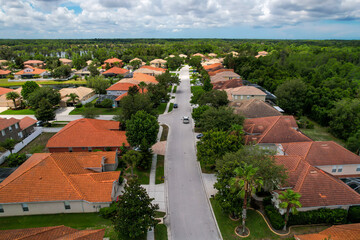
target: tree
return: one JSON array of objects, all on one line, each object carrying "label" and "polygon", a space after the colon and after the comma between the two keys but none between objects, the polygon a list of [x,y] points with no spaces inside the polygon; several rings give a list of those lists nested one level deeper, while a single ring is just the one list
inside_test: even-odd
[{"label": "tree", "polygon": [[292,213],[295,214],[297,213],[297,208],[299,208],[302,206],[300,202],[301,194],[293,191],[294,190],[288,189],[284,191],[279,195],[279,198],[281,201],[280,205],[279,203],[280,208],[286,209],[285,222],[285,224],[283,230],[286,231],[287,224],[289,217],[290,209]]},{"label": "tree", "polygon": [[82,113],[83,118],[87,118],[94,119],[99,117],[99,116],[96,112],[96,108],[94,107],[85,107]]},{"label": "tree", "polygon": [[244,121],[244,117],[240,115],[235,114],[231,108],[227,107],[221,107],[217,108],[211,107],[210,108],[203,112],[200,116],[196,123],[199,128],[200,126],[203,130],[207,131],[212,130],[222,130],[226,131],[230,129],[233,124],[235,124],[242,125]]},{"label": "tree", "polygon": [[5,160],[7,164],[8,167],[17,167],[19,166],[26,161],[27,157],[26,158],[26,154],[13,153],[8,156],[7,156]]},{"label": "tree", "polygon": [[21,93],[22,97],[26,100],[28,100],[29,95],[36,90],[40,88],[40,86],[34,81],[27,81],[22,87]]},{"label": "tree", "polygon": [[198,102],[199,105],[209,105],[214,107],[217,108],[221,106],[225,106],[229,103],[228,98],[228,97],[225,91],[217,90],[212,90],[208,92],[205,92],[199,97]]},{"label": "tree", "polygon": [[62,65],[60,66],[55,68],[52,72],[52,76],[55,78],[66,78],[70,76],[71,72],[71,67],[67,65]]},{"label": "tree", "polygon": [[233,191],[235,193],[240,196],[243,200],[242,213],[242,235],[245,235],[246,229],[245,225],[247,214],[247,202],[252,193],[256,192],[256,189],[260,189],[263,184],[262,178],[256,175],[258,168],[252,166],[247,164],[248,163],[243,163],[242,166],[237,167],[234,171],[235,175],[229,182],[230,187]]},{"label": "tree", "polygon": [[125,162],[131,166],[131,175],[133,178],[133,169],[141,159],[142,158],[141,153],[138,152],[134,150],[130,150],[127,152],[122,157],[122,158]]},{"label": "tree", "polygon": [[158,129],[159,131],[159,124],[156,118],[152,115],[142,110],[140,110],[130,118],[132,119],[126,121],[126,130],[127,128],[126,134],[128,143],[133,147],[142,145],[144,138],[149,146],[153,145],[155,142],[156,144]]},{"label": "tree", "polygon": [[100,73],[97,68],[94,64],[90,64],[88,67],[89,73],[90,71],[90,76],[99,76]]},{"label": "tree", "polygon": [[110,99],[104,99],[100,104],[101,107],[104,108],[112,108],[113,104],[113,101]]},{"label": "tree", "polygon": [[210,78],[207,74],[207,77],[204,78],[203,83],[203,89],[207,92],[212,90],[213,88],[213,84],[212,86]]},{"label": "tree", "polygon": [[202,59],[200,56],[194,56],[192,57],[191,57],[189,61],[189,65],[197,69],[203,68],[202,67],[201,65]]},{"label": "tree", "polygon": [[74,107],[76,103],[76,101],[80,100],[79,99],[79,96],[75,93],[71,93],[66,96],[69,97],[68,102],[72,102]]},{"label": "tree", "polygon": [[56,116],[52,105],[51,105],[47,99],[43,98],[39,103],[39,107],[36,109],[35,114],[36,119],[40,121],[47,122],[56,118],[54,117]]},{"label": "tree", "polygon": [[13,91],[11,92],[6,93],[6,99],[9,100],[13,100],[14,108],[15,108],[17,107],[16,103],[16,99],[20,98],[20,95],[16,92]]},{"label": "tree", "polygon": [[142,110],[150,114],[155,115],[155,111],[152,103],[148,94],[137,94],[133,96],[129,95],[124,97],[120,100],[120,104],[119,104],[122,110],[122,117],[125,121],[130,119],[132,115],[133,115],[139,111]]},{"label": "tree", "polygon": [[170,97],[169,96],[167,87],[165,85],[159,84],[155,85],[150,83],[147,87],[148,91],[147,95],[150,97],[150,101],[154,104],[154,107],[156,107],[160,104],[162,100],[168,101]]},{"label": "tree", "polygon": [[130,86],[128,89],[128,95],[133,96],[139,93],[139,89],[137,85],[133,85],[135,86]]},{"label": "tree", "polygon": [[302,80],[298,79],[294,79],[284,82],[283,84],[279,85],[275,92],[275,94],[277,97],[277,104],[287,112],[291,114],[302,114],[305,104],[307,92],[307,86]]},{"label": "tree", "polygon": [[145,82],[141,81],[138,85],[138,86],[141,90],[141,93],[144,93],[144,91],[147,86],[147,84]]},{"label": "tree", "polygon": [[48,87],[42,87],[37,89],[29,95],[28,100],[28,104],[34,109],[36,109],[40,107],[40,101],[44,98],[53,106],[58,105],[61,99],[61,97],[60,93],[56,90],[52,88]]},{"label": "tree", "polygon": [[166,89],[167,89],[169,85],[175,84],[179,84],[180,82],[180,81],[179,77],[173,75],[168,72],[166,72],[164,73],[156,76],[156,80],[158,81],[160,85],[164,85]]},{"label": "tree", "polygon": [[167,68],[169,68],[170,70],[174,70],[174,71],[178,69],[182,64],[183,63],[183,59],[178,56],[174,56],[176,57],[169,58],[171,57],[167,58],[167,64],[166,62]]},{"label": "tree", "polygon": [[347,149],[355,153],[355,154],[359,154],[360,146],[360,131],[359,129],[356,133],[348,138],[346,144]]},{"label": "tree", "polygon": [[94,77],[89,77],[87,80],[87,86],[94,89],[96,94],[106,94],[106,89],[110,86],[110,82],[102,76],[92,76]]},{"label": "tree", "polygon": [[125,188],[124,193],[116,204],[117,205],[115,217],[111,218],[113,223],[116,231],[125,237],[133,239],[142,235],[146,234],[149,229],[153,227],[158,223],[155,219],[155,212],[158,208],[158,204],[152,204],[153,198],[149,198],[149,197],[145,189],[141,187],[139,183],[135,180],[130,180]]},{"label": "tree", "polygon": [[141,65],[143,63],[139,60],[136,60],[132,61],[128,64],[133,67],[134,70],[138,69]]},{"label": "tree", "polygon": [[195,122],[199,121],[201,116],[204,112],[210,108],[210,106],[206,105],[202,105],[204,106],[200,106],[196,108],[193,108],[192,114],[192,118],[196,121]]},{"label": "tree", "polygon": [[15,146],[18,142],[19,141],[9,138],[5,139],[2,143],[1,141],[0,146],[9,151],[10,151],[10,154],[12,154],[12,150],[14,150]]}]

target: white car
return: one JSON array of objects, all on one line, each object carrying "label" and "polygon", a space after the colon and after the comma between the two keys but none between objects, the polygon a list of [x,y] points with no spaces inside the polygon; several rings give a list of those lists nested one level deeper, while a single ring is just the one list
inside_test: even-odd
[{"label": "white car", "polygon": [[183,119],[182,119],[184,124],[189,124],[190,122],[189,117],[188,116],[184,116]]}]

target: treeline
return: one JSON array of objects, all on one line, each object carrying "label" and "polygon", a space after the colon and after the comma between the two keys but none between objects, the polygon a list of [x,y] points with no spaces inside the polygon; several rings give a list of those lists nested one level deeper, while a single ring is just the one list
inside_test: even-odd
[{"label": "treeline", "polygon": [[360,91],[359,87],[360,81],[360,48],[357,41],[351,41],[345,46],[342,41],[321,41],[328,46],[301,44],[288,44],[284,46],[280,42],[278,47],[269,46],[269,55],[265,57],[256,58],[247,51],[240,52],[240,56],[235,58],[230,56],[226,57],[225,64],[227,67],[232,68],[245,79],[259,84],[275,94],[278,98],[277,102],[287,113],[299,116],[305,115],[309,117],[324,126],[329,126],[332,133],[336,136],[347,141],[348,148],[354,151],[358,151],[360,146],[360,102],[359,97]]}]

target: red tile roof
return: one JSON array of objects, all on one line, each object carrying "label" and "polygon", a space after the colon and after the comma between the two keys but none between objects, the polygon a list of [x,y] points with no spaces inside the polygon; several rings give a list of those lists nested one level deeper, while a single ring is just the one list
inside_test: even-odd
[{"label": "red tile roof", "polygon": [[0,203],[23,202],[55,201],[74,200],[85,200],[89,202],[111,202],[112,185],[114,181],[118,179],[120,172],[96,172],[89,169],[100,168],[102,159],[105,156],[105,163],[114,163],[116,152],[83,152],[81,153],[35,153],[8,177],[0,184]]},{"label": "red tile roof", "polygon": [[213,71],[223,68],[223,65],[220,63],[213,63],[215,64],[207,65],[203,66],[204,70],[209,71]]},{"label": "red tile roof", "polygon": [[0,75],[8,75],[12,72],[11,71],[7,70],[1,70],[0,68]]},{"label": "red tile roof", "polygon": [[128,91],[129,87],[135,86],[136,84],[129,83],[125,83],[120,81],[116,83],[111,86],[107,89],[105,90],[110,91]]},{"label": "red tile roof", "polygon": [[29,63],[29,65],[34,64],[43,64],[44,62],[40,60],[27,60],[29,61],[25,61],[24,64],[24,65],[28,65]]},{"label": "red tile roof", "polygon": [[158,68],[150,66],[145,65],[145,66],[140,67],[140,68],[144,68],[149,69],[155,71],[160,71],[165,73],[167,69],[162,68]]},{"label": "red tile roof", "polygon": [[50,138],[46,146],[49,148],[57,148],[80,147],[120,147],[124,143],[127,147],[129,145],[126,139],[125,131],[119,131],[119,122],[115,121],[104,120],[94,119],[88,119],[84,118],[77,120],[73,121],[68,124],[56,134]]},{"label": "red tile roof", "polygon": [[15,91],[12,89],[0,87],[0,96],[9,92]]},{"label": "red tile roof", "polygon": [[0,230],[0,238],[6,240],[21,240],[19,239],[28,240],[46,240],[50,239],[55,240],[59,240],[63,239],[70,240],[80,239],[97,240],[102,240],[105,233],[105,229],[85,230],[79,230],[68,227],[61,225],[63,226],[58,226],[44,227],[23,229],[5,230]]},{"label": "red tile roof", "polygon": [[128,70],[123,68],[115,67],[117,66],[113,67],[102,73],[104,75],[109,74],[124,75],[128,73],[130,71]]},{"label": "red tile roof", "polygon": [[125,93],[119,96],[115,99],[115,101],[119,101],[124,97],[128,95],[128,92]]},{"label": "red tile roof", "polygon": [[12,118],[6,119],[8,118],[1,118],[0,116],[0,131],[9,127],[10,126],[14,125],[16,123],[20,123],[20,120],[18,119]]},{"label": "red tile roof", "polygon": [[261,100],[257,99],[253,99],[247,100],[243,100],[239,102],[232,102],[228,104],[233,108],[235,113],[241,115],[245,116],[247,118],[257,118],[264,117],[277,116],[281,116],[282,114],[270,105],[267,103]]},{"label": "red tile roof", "polygon": [[150,75],[137,72],[134,72],[132,78],[125,78],[119,81],[119,82],[124,83],[130,83],[136,85],[137,85],[141,82],[145,82],[147,84],[151,83],[154,84],[158,84],[158,82],[154,76],[150,76]]},{"label": "red tile roof", "polygon": [[222,90],[229,88],[236,88],[242,86],[243,86],[243,84],[242,79],[234,78],[234,79],[222,81],[214,82],[212,83],[213,87],[213,89]]},{"label": "red tile roof", "polygon": [[298,131],[298,127],[295,120],[293,116],[275,116],[271,117],[265,117],[261,118],[245,119],[244,126],[244,130],[248,135],[245,136],[245,141],[247,145],[252,142],[261,143],[277,143],[300,142],[308,142],[312,140]]},{"label": "red tile roof", "polygon": [[284,143],[282,144],[284,151],[287,155],[297,155],[302,157],[313,166],[333,165],[354,164],[360,164],[360,157],[336,143],[332,141],[317,141],[315,142],[304,142]]},{"label": "red tile roof", "polygon": [[25,117],[21,119],[20,122],[20,128],[23,130],[35,124],[36,124],[37,120],[34,119],[29,117]]},{"label": "red tile roof", "polygon": [[210,71],[208,72],[209,76],[213,76],[217,74],[217,73],[229,71],[232,72],[234,72],[234,69],[218,69],[220,70]]},{"label": "red tile roof", "polygon": [[31,68],[33,71],[31,72],[25,72],[24,73],[25,69],[20,71],[14,74],[17,75],[34,75],[38,74],[38,75],[46,71],[45,69]]},{"label": "red tile roof", "polygon": [[122,60],[121,60],[117,58],[110,58],[112,59],[108,59],[103,62],[106,63],[116,63],[114,62],[122,63]]},{"label": "red tile roof", "polygon": [[294,236],[296,240],[322,240],[326,239],[337,240],[359,240],[360,238],[360,223],[354,223],[356,224],[336,225],[335,225],[322,231],[318,233],[311,234],[297,235]]}]

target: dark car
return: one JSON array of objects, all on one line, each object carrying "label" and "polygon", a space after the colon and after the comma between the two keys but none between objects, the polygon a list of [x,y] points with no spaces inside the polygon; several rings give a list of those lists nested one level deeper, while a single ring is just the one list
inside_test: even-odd
[{"label": "dark car", "polygon": [[178,104],[175,103],[173,106],[173,108],[178,108]]},{"label": "dark car", "polygon": [[203,137],[204,136],[203,133],[201,133],[197,135],[196,138],[199,139]]}]

